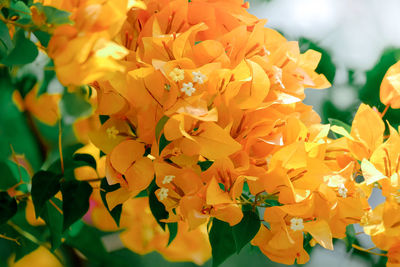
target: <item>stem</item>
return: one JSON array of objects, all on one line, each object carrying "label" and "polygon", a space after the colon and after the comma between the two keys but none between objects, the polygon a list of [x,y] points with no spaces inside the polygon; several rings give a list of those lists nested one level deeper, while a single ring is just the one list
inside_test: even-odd
[{"label": "stem", "polygon": [[53,252],[49,246],[45,244],[40,242],[36,237],[20,228],[20,227],[10,221],[6,223],[11,226],[13,229],[26,238],[32,242],[38,245],[38,246],[42,246],[51,252],[57,259],[63,266],[64,264],[64,262],[62,258],[60,258],[60,256]]},{"label": "stem", "polygon": [[20,177],[19,183],[23,182],[22,177],[22,173],[21,171],[19,162],[16,156],[15,149],[14,151],[13,147],[11,143],[10,146],[12,153],[12,157],[14,161],[17,165],[19,175],[19,179]]},{"label": "stem", "polygon": [[62,215],[63,215],[63,211],[50,199],[49,200],[50,204],[53,205],[56,210]]},{"label": "stem", "polygon": [[61,167],[62,174],[64,174],[64,164],[62,148],[62,133],[61,120],[59,118],[59,128],[58,145],[60,157]]},{"label": "stem", "polygon": [[19,240],[9,237],[8,237],[2,234],[0,234],[0,238],[15,242],[17,245],[21,246],[21,244],[17,241]]},{"label": "stem", "polygon": [[386,106],[382,113],[381,114],[381,118],[383,118],[388,110],[389,108],[389,104],[387,105]]},{"label": "stem", "polygon": [[376,247],[368,249],[366,249],[354,244],[352,244],[352,247],[356,249],[364,252],[369,253],[373,255],[382,256],[387,257],[387,254],[380,253],[376,253],[369,250],[375,249]]}]

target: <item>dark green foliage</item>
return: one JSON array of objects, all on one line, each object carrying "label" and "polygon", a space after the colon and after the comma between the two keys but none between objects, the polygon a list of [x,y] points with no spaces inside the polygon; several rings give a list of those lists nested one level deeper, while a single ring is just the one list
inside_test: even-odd
[{"label": "dark green foliage", "polygon": [[32,187],[31,194],[35,209],[36,217],[39,217],[44,207],[45,203],[57,193],[60,189],[60,182],[61,176],[49,171],[39,171],[33,176],[32,181]]},{"label": "dark green foliage", "polygon": [[64,217],[63,224],[63,232],[67,229],[75,222],[83,216],[89,209],[89,199],[91,194],[93,190],[89,183],[81,181],[72,180],[70,181],[66,181],[61,184],[61,191],[63,199],[63,203],[62,208]]},{"label": "dark green foliage", "polygon": [[101,179],[101,183],[100,187],[101,189],[100,193],[103,203],[110,214],[118,226],[119,226],[122,209],[122,204],[115,206],[111,211],[106,200],[106,195],[108,192],[112,192],[120,188],[120,186],[119,184],[109,185],[106,178]]},{"label": "dark green foliage", "polygon": [[11,198],[7,192],[0,192],[0,225],[1,225],[5,223],[15,215],[17,211],[17,204],[15,198]]}]

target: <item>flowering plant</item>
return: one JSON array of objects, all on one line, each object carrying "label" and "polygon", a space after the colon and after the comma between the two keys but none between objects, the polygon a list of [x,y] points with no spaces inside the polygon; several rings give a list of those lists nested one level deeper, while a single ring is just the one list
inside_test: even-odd
[{"label": "flowering plant", "polygon": [[[23,147],[10,143],[10,151],[0,165],[4,177],[0,184],[0,237],[12,243],[16,261],[41,246],[46,247],[64,262],[64,256],[57,253],[65,244],[78,250],[89,260],[100,255],[100,261],[109,262],[108,252],[95,233],[115,232],[126,248],[140,254],[156,250],[170,260],[204,263],[212,256],[213,265],[217,266],[247,245],[256,246],[272,261],[287,264],[308,262],[310,249],[317,244],[328,250],[334,250],[333,239],[346,239],[350,248],[387,257],[389,267],[400,263],[400,218],[397,214],[400,201],[399,167],[400,163],[400,133],[383,119],[387,110],[399,108],[400,75],[397,64],[389,69],[381,85],[381,101],[387,108],[382,112],[365,104],[360,105],[351,126],[336,120],[324,125],[313,108],[304,104],[304,88],[324,89],[331,86],[324,75],[315,72],[322,54],[314,50],[300,51],[298,43],[286,40],[279,32],[265,27],[266,22],[248,13],[248,1],[179,0],[101,0],[1,1],[0,28],[0,59],[4,83],[15,110],[26,116],[39,148],[40,161],[30,162]],[[355,241],[354,224],[360,224],[379,249],[388,252],[378,254],[362,247]],[[380,189],[386,201],[374,208],[370,207],[368,200],[374,188]],[[27,71],[38,64],[44,69],[33,76]],[[91,250],[86,242],[96,242],[98,251]]]}]

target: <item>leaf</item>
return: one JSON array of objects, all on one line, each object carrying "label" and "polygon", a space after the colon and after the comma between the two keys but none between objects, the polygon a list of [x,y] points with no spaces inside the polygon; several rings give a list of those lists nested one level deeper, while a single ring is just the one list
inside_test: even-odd
[{"label": "leaf", "polygon": [[[54,78],[55,80],[55,71],[54,71],[51,69],[49,70],[45,69],[44,71],[44,75],[43,80],[41,84],[37,93],[37,95],[38,97],[43,94],[47,92],[49,84],[51,83]],[[54,63],[51,59],[45,66],[45,68],[53,68],[54,67]]]},{"label": "leaf", "polygon": [[51,38],[51,35],[49,33],[39,30],[35,30],[37,31],[33,31],[33,33],[37,38],[40,42],[43,47],[47,48],[49,42]]},{"label": "leaf", "polygon": [[29,8],[24,2],[25,1],[10,1],[10,7],[8,10],[8,18],[20,24],[26,24],[24,25],[31,23],[31,12]]},{"label": "leaf", "polygon": [[206,160],[208,161],[199,161],[197,164],[200,166],[201,170],[201,171],[205,171],[209,168],[211,167],[214,162],[212,161]]},{"label": "leaf", "polygon": [[160,136],[161,133],[164,127],[164,126],[169,119],[169,117],[164,115],[158,122],[155,128],[155,134],[156,140],[159,140]]},{"label": "leaf", "polygon": [[77,119],[82,117],[91,115],[92,111],[92,106],[87,100],[85,95],[82,91],[78,90],[75,92],[69,92],[65,90],[59,105],[61,112],[63,116],[63,119],[66,124],[70,124],[74,123]]},{"label": "leaf", "polygon": [[212,250],[212,266],[214,267],[218,266],[224,262],[228,257],[235,253],[236,250],[235,239],[232,232],[232,229],[228,223],[221,221],[213,217],[212,226],[209,234],[209,238]]},{"label": "leaf", "polygon": [[72,247],[80,251],[88,259],[92,260],[104,259],[108,253],[105,248],[101,239],[102,233],[104,233],[97,229],[86,224],[82,223],[79,228],[77,233],[72,234],[70,231],[66,239],[66,243]]},{"label": "leaf", "polygon": [[32,181],[32,188],[31,193],[34,206],[35,210],[36,218],[38,218],[41,213],[44,206],[47,200],[54,196],[60,189],[60,182],[61,176],[49,171],[39,171],[33,176]]},{"label": "leaf", "polygon": [[96,161],[92,155],[88,154],[82,154],[78,153],[73,155],[73,160],[86,163],[85,164],[85,165],[89,166],[96,170],[97,168],[97,166]]},{"label": "leaf", "polygon": [[154,217],[163,230],[165,231],[165,229],[166,223],[160,221],[163,219],[167,219],[168,217],[168,213],[166,210],[164,205],[160,202],[158,200],[155,194],[155,192],[158,188],[158,187],[153,180],[152,185],[150,185],[149,201],[150,209]]},{"label": "leaf", "polygon": [[4,224],[5,223],[14,216],[17,212],[17,203],[15,199],[16,198],[11,198],[7,192],[0,192],[0,225]]},{"label": "leaf", "polygon": [[120,204],[116,206],[111,210],[109,208],[108,204],[106,200],[106,195],[108,192],[112,192],[120,188],[120,184],[109,185],[106,178],[102,178],[100,188],[101,188],[100,193],[103,203],[110,214],[116,223],[119,228],[121,214],[122,212],[122,204]]},{"label": "leaf", "polygon": [[18,183],[18,179],[13,173],[9,165],[5,162],[1,161],[0,164],[0,190],[4,190],[4,191],[10,188]]},{"label": "leaf", "polygon": [[[37,249],[39,246],[15,230],[14,228],[7,224],[4,224],[0,226],[0,233],[14,240],[9,240],[1,239],[1,241],[5,242],[6,247],[10,248],[12,249],[12,253],[15,254],[14,262],[16,262],[25,256]],[[1,260],[3,259],[0,259],[0,264],[2,263]],[[3,265],[6,266],[10,266],[7,264]],[[2,250],[5,248],[1,248]],[[17,241],[18,243],[14,242]]]},{"label": "leaf", "polygon": [[60,212],[60,211],[62,207],[62,201],[58,199],[53,197],[51,200],[60,210],[59,210],[55,207],[48,200],[45,204],[41,213],[40,217],[42,217],[50,231],[51,235],[51,241],[52,249],[53,251],[58,248],[61,244],[62,233],[63,231],[62,227],[63,223],[63,216]]},{"label": "leaf", "polygon": [[13,41],[15,42],[15,47],[11,51],[1,62],[5,65],[9,66],[16,65],[22,65],[27,64],[33,62],[38,55],[38,50],[35,44],[30,40],[25,37],[25,33],[23,30],[19,30],[15,33]]},{"label": "leaf", "polygon": [[235,239],[236,249],[237,254],[240,254],[239,253],[244,246],[251,241],[258,232],[261,225],[261,223],[258,214],[250,210],[246,211],[243,211],[243,217],[240,223],[232,227],[232,231],[234,239]]},{"label": "leaf", "polygon": [[82,181],[70,180],[72,181],[66,181],[61,184],[61,189],[63,200],[63,206],[62,204],[64,218],[63,221],[63,231],[69,228],[73,223],[79,219],[84,216],[89,209],[89,199],[91,194],[93,190],[89,183]]},{"label": "leaf", "polygon": [[343,122],[339,120],[333,118],[329,118],[328,120],[332,127],[332,125],[334,125],[339,126],[343,128],[349,133],[351,132],[351,126],[346,123]]},{"label": "leaf", "polygon": [[161,154],[161,153],[167,145],[171,143],[171,141],[169,141],[166,139],[164,134],[161,134],[161,136],[159,142],[159,154]]},{"label": "leaf", "polygon": [[167,224],[169,232],[169,238],[167,246],[169,246],[173,240],[174,240],[177,235],[178,229],[178,223],[174,222],[175,223],[169,223]]},{"label": "leaf", "polygon": [[354,244],[356,240],[356,235],[355,230],[353,225],[347,225],[346,230],[346,241],[345,239],[346,245],[346,251],[349,252],[352,248],[352,244]]},{"label": "leaf", "polygon": [[32,6],[36,6],[40,12],[45,14],[46,20],[46,24],[56,25],[67,24],[72,24],[72,21],[69,19],[70,13],[66,11],[60,10],[51,6],[45,6],[40,3],[36,3]]},{"label": "leaf", "polygon": [[11,50],[13,46],[9,32],[9,30],[5,23],[2,21],[0,21],[0,59],[1,59],[6,55],[7,55],[10,50]]}]

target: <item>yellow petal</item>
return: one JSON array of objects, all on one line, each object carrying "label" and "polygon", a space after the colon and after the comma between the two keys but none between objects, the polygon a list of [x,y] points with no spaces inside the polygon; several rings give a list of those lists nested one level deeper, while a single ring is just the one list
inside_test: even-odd
[{"label": "yellow petal", "polygon": [[304,223],[304,230],[310,233],[317,242],[323,247],[330,250],[333,250],[332,235],[331,231],[327,222],[323,220],[318,220],[310,222]]},{"label": "yellow petal", "polygon": [[374,183],[384,178],[386,178],[386,176],[376,169],[375,166],[366,159],[363,159],[361,163],[361,169],[365,180],[367,185],[369,185]]}]

